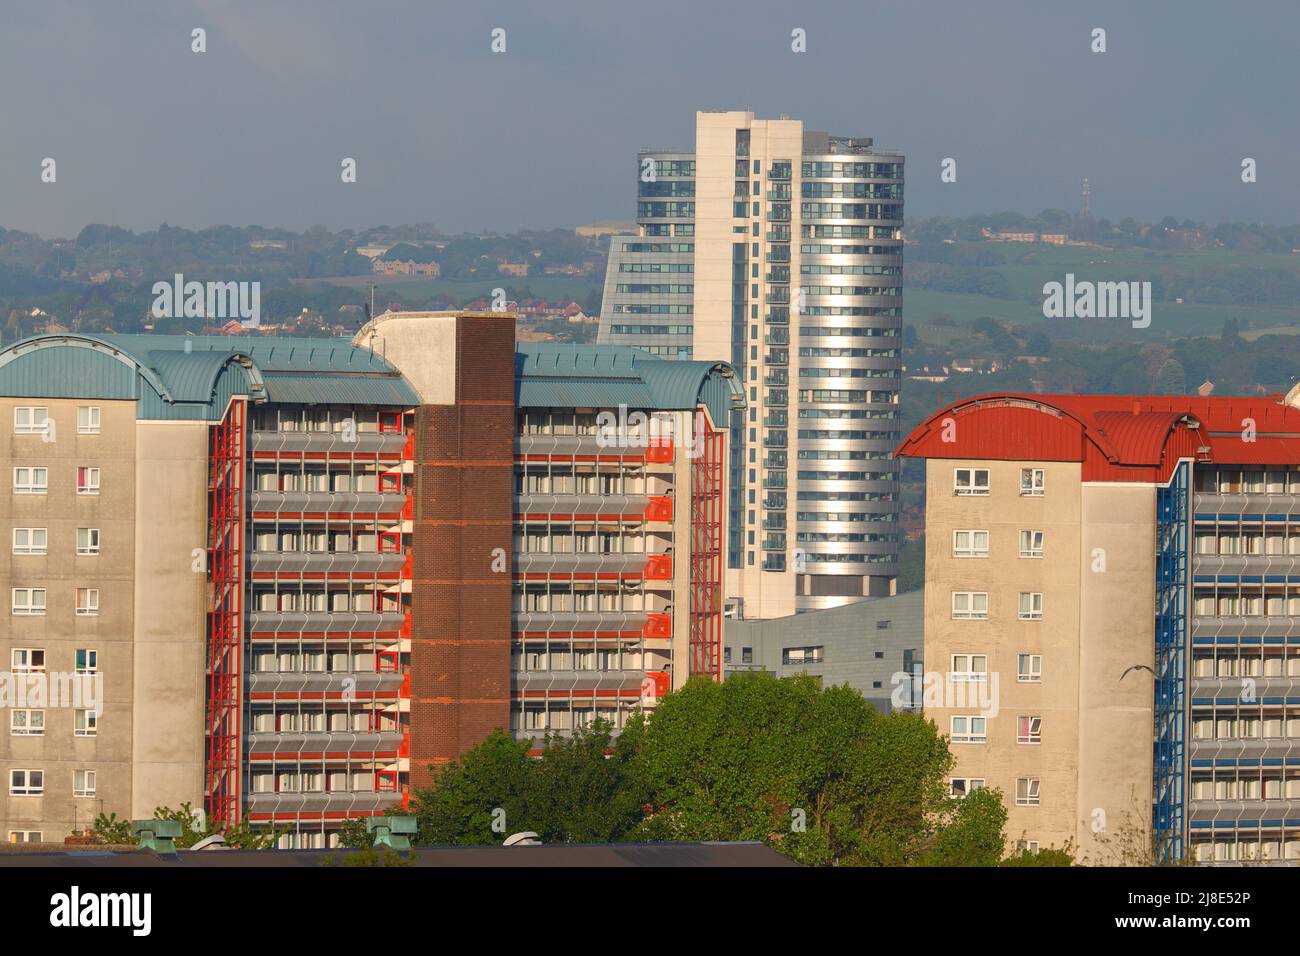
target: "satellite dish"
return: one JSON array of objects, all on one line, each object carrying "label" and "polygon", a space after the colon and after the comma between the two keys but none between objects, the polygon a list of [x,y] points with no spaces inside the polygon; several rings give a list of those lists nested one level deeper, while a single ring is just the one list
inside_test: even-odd
[{"label": "satellite dish", "polygon": [[530,831],[522,831],[510,835],[504,840],[502,845],[506,847],[515,846],[537,846],[542,845],[540,837],[536,832]]}]

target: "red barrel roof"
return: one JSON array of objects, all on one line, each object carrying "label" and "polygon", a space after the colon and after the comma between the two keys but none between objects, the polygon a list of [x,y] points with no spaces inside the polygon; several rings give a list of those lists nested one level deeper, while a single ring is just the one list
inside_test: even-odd
[{"label": "red barrel roof", "polygon": [[1300,409],[1284,404],[1282,396],[1231,397],[993,394],[959,400],[935,413],[912,432],[898,447],[896,455],[928,458],[1082,462],[1083,481],[1167,481],[1175,464],[1182,458],[1229,464],[1300,464]]}]

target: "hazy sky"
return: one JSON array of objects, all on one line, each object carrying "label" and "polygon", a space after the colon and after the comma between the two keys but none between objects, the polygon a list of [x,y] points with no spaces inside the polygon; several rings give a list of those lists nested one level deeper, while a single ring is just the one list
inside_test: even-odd
[{"label": "hazy sky", "polygon": [[[1096,2],[903,0],[899,2],[600,0],[446,3],[435,0],[200,0],[81,2],[0,0],[0,226],[70,236],[92,221],[146,230],[160,224],[362,227],[429,220],[447,231],[563,226],[634,215],[635,150],[640,146],[690,146],[696,108],[736,108],[802,119],[811,127],[868,136],[907,155],[907,218],[1000,210],[1078,209],[1081,177],[1091,178],[1094,216],[1300,223],[1300,98],[1296,86],[1300,7],[1294,0]],[[57,160],[57,183],[40,183],[40,163],[47,156]],[[342,158],[357,159],[358,183],[340,182]],[[1241,183],[1241,158],[1257,159],[1258,182]],[[958,182],[940,183],[940,162],[957,158]],[[1107,53],[1089,51],[1094,27],[1107,30]],[[791,53],[791,29],[807,31],[807,53]],[[207,53],[190,52],[193,28],[207,30]],[[492,28],[506,29],[506,53],[490,52]]]}]

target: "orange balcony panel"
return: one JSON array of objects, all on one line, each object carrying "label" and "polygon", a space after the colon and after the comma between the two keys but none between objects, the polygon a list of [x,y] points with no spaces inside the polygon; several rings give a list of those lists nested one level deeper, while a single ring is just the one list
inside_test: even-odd
[{"label": "orange balcony panel", "polygon": [[414,460],[415,446],[415,436],[412,434],[407,437],[406,443],[404,446],[402,455],[404,460]]},{"label": "orange balcony panel", "polygon": [[647,638],[672,638],[672,619],[670,613],[649,613],[643,628],[643,636]]},{"label": "orange balcony panel", "polygon": [[414,514],[414,503],[412,494],[408,494],[404,505],[401,512],[401,517],[405,520],[413,520]]},{"label": "orange balcony panel", "polygon": [[659,439],[650,443],[646,449],[646,461],[653,463],[671,463],[673,459],[674,447],[671,439]]},{"label": "orange balcony panel", "polygon": [[405,639],[411,639],[413,627],[412,622],[412,615],[408,613],[405,615],[404,620],[399,633],[400,638]]},{"label": "orange balcony panel", "polygon": [[662,696],[668,693],[671,688],[670,677],[667,672],[657,671],[648,671],[646,677],[654,680],[656,698]]},{"label": "orange balcony panel", "polygon": [[652,521],[673,521],[673,498],[666,496],[651,496],[645,511],[645,519]]},{"label": "orange balcony panel", "polygon": [[408,552],[405,559],[401,572],[401,578],[406,579],[412,579],[413,575],[413,553]]},{"label": "orange balcony panel", "polygon": [[671,580],[673,572],[671,555],[650,555],[647,560],[644,578],[654,580]]}]

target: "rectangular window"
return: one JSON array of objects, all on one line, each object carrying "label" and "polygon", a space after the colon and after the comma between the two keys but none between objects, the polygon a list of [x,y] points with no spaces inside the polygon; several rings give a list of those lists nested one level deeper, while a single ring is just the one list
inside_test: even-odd
[{"label": "rectangular window", "polygon": [[43,673],[45,669],[45,650],[40,648],[14,648],[11,652],[11,670],[17,673]]},{"label": "rectangular window", "polygon": [[957,619],[985,619],[988,615],[988,592],[952,592],[952,618]]},{"label": "rectangular window", "polygon": [[954,486],[955,494],[969,496],[983,496],[989,494],[989,473],[988,469],[958,468],[954,472]]},{"label": "rectangular window", "polygon": [[97,729],[98,717],[92,709],[74,710],[74,736],[83,737],[97,736]]},{"label": "rectangular window", "polygon": [[83,556],[97,556],[100,552],[100,528],[77,528],[76,554]]},{"label": "rectangular window", "polygon": [[950,778],[950,797],[958,799],[964,798],[968,793],[985,786],[985,778]]},{"label": "rectangular window", "polygon": [[989,554],[989,532],[985,530],[953,530],[953,557],[958,558],[987,558]]},{"label": "rectangular window", "polygon": [[92,674],[98,671],[98,653],[96,649],[77,648],[75,652],[75,670],[77,674]]},{"label": "rectangular window", "polygon": [[1018,665],[1017,678],[1018,682],[1040,682],[1042,659],[1040,655],[1020,654],[1018,658]]},{"label": "rectangular window", "polygon": [[99,612],[99,589],[85,588],[77,588],[76,593],[76,616],[97,616]]},{"label": "rectangular window", "polygon": [[94,797],[96,793],[96,771],[90,770],[74,770],[74,797]]},{"label": "rectangular window", "polygon": [[44,615],[46,611],[46,590],[33,588],[13,588],[12,593],[12,614],[17,615]]},{"label": "rectangular window", "polygon": [[10,786],[9,791],[11,796],[38,796],[44,793],[44,776],[42,770],[13,769],[10,773]]},{"label": "rectangular window", "polygon": [[1021,744],[1041,744],[1041,724],[1042,718],[1038,716],[1019,716],[1018,722],[1017,742]]},{"label": "rectangular window", "polygon": [[13,830],[8,831],[8,832],[8,842],[12,844],[25,843],[39,843],[43,842],[43,831]]},{"label": "rectangular window", "polygon": [[14,434],[43,434],[47,431],[48,415],[48,407],[38,406],[17,406],[14,411]]},{"label": "rectangular window", "polygon": [[987,742],[987,719],[981,716],[969,715],[951,716],[951,730],[950,739],[953,744],[982,744]]},{"label": "rectangular window", "polygon": [[823,661],[824,646],[819,646],[783,648],[783,665],[815,664]]},{"label": "rectangular window", "polygon": [[78,434],[99,434],[101,430],[101,409],[97,406],[79,406],[78,411]]},{"label": "rectangular window", "polygon": [[1026,468],[1021,470],[1021,488],[1020,492],[1022,496],[1040,496],[1044,495],[1045,479],[1045,470],[1038,468]]},{"label": "rectangular window", "polygon": [[77,471],[77,495],[98,495],[100,491],[100,471],[98,467],[78,466]]},{"label": "rectangular window", "polygon": [[987,655],[966,654],[952,655],[951,678],[953,682],[985,682],[988,676]]},{"label": "rectangular window", "polygon": [[48,469],[44,467],[14,467],[13,472],[13,492],[16,496],[20,494],[43,495],[48,493]]},{"label": "rectangular window", "polygon": [[45,710],[15,709],[11,711],[11,736],[40,736],[44,735],[45,717]]},{"label": "rectangular window", "polygon": [[44,528],[14,528],[13,533],[13,541],[12,550],[14,555],[43,555],[47,554],[48,531]]},{"label": "rectangular window", "polygon": [[1044,533],[1042,530],[1020,530],[1020,537],[1019,554],[1021,558],[1042,558]]},{"label": "rectangular window", "polygon": [[1041,620],[1043,616],[1043,595],[1038,592],[1019,592],[1019,620]]},{"label": "rectangular window", "polygon": [[1040,780],[1036,778],[1018,778],[1016,789],[1016,806],[1040,806]]}]

